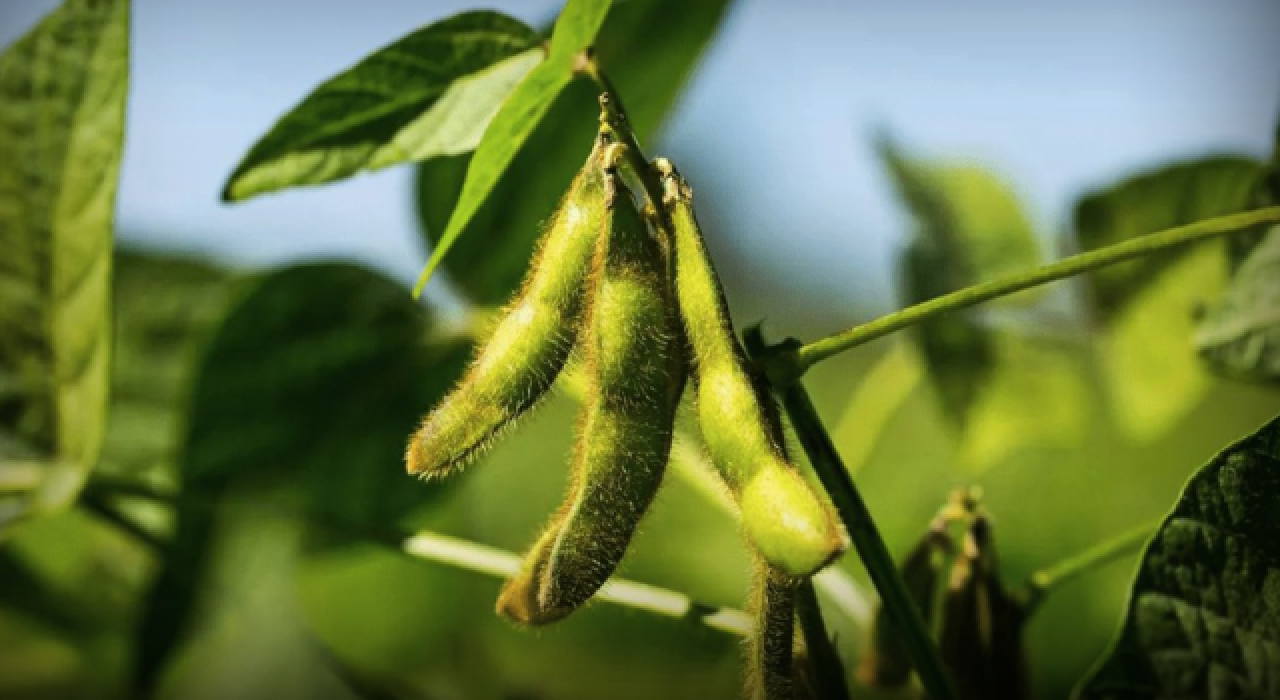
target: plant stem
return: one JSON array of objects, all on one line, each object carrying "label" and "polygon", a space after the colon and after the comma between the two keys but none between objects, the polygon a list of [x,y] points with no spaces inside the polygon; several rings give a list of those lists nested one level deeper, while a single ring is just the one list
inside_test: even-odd
[{"label": "plant stem", "polygon": [[80,501],[85,509],[103,521],[113,526],[129,537],[142,544],[155,553],[164,552],[166,545],[165,541],[142,525],[121,508],[113,498],[103,493],[87,493]]},{"label": "plant stem", "polygon": [[1003,278],[971,286],[898,311],[850,329],[793,349],[792,355],[782,354],[767,358],[772,369],[770,377],[779,387],[794,382],[812,365],[842,352],[921,322],[933,316],[965,308],[1027,289],[1135,258],[1261,225],[1280,222],[1280,205],[1246,212],[1212,218],[1146,235],[1096,250],[1078,254],[1059,261]]},{"label": "plant stem", "polygon": [[601,118],[625,147],[625,154],[629,167],[634,173],[642,185],[648,198],[661,218],[665,222],[665,214],[662,206],[663,194],[662,186],[639,145],[619,96],[611,81],[599,64],[593,52],[589,50],[580,56],[577,71],[592,80],[601,92],[599,100],[602,112]]},{"label": "plant stem", "polygon": [[1114,562],[1142,548],[1159,528],[1159,522],[1141,525],[1106,540],[1080,553],[1032,574],[1025,587],[1025,598],[1028,611],[1039,605],[1051,591],[1081,575]]},{"label": "plant stem", "polygon": [[[920,612],[913,602],[869,510],[848,473],[806,390],[800,382],[795,382],[781,389],[783,406],[814,469],[836,508],[899,636],[924,689],[933,700],[950,700],[957,697],[947,672]],[[753,357],[761,357],[767,351],[757,327],[746,334],[746,347]]]},{"label": "plant stem", "polygon": [[843,666],[825,626],[816,594],[811,580],[805,580],[798,588],[796,596],[796,606],[802,632],[808,654],[808,660],[814,676],[814,686],[823,700],[847,700],[850,695]]},{"label": "plant stem", "polygon": [[[612,579],[595,595],[596,599],[669,617],[692,621],[710,628],[745,637],[751,633],[752,623],[748,615],[741,610],[702,604],[681,593],[637,582],[621,579]],[[414,557],[500,578],[510,578],[520,571],[521,557],[512,552],[429,531],[421,531],[407,538],[401,546],[404,552]]]}]

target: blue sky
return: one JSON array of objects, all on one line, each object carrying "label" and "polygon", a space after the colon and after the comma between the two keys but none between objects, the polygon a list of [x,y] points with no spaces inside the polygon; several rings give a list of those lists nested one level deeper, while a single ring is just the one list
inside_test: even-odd
[{"label": "blue sky", "polygon": [[[713,246],[730,268],[730,296],[744,316],[784,317],[794,304],[824,305],[824,325],[842,323],[848,314],[893,303],[889,286],[892,257],[908,227],[869,145],[873,128],[887,126],[914,152],[978,161],[1011,178],[1046,237],[1063,229],[1070,203],[1080,191],[1141,167],[1218,150],[1268,154],[1280,101],[1280,4],[1270,0],[1150,0],[1061,2],[841,2],[837,0],[744,0],[737,3],[654,152],[674,156],[704,195],[717,200]],[[320,81],[410,30],[476,3],[447,0],[222,0],[218,2],[135,1],[135,71],[119,217],[126,237],[180,249],[213,252],[242,262],[273,263],[317,254],[352,255],[409,281],[423,260],[409,198],[410,172],[404,167],[326,187],[294,191],[227,207],[216,200],[221,184],[241,155],[273,121]],[[50,0],[2,0],[0,40],[7,44],[55,4]],[[487,3],[536,25],[552,14],[558,3],[532,1]]]}]

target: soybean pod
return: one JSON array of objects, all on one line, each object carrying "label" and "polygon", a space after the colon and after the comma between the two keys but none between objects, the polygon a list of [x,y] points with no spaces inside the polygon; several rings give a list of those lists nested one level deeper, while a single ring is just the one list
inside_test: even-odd
[{"label": "soybean pod", "polygon": [[558,620],[585,603],[611,576],[624,555],[637,526],[656,494],[668,461],[676,410],[683,387],[686,365],[672,298],[668,253],[642,219],[627,188],[611,167],[605,178],[606,227],[598,242],[592,298],[581,349],[589,387],[580,420],[570,489],[565,502],[526,558],[524,569],[501,594],[498,611],[522,623],[541,624]]},{"label": "soybean pod", "polygon": [[585,287],[598,234],[604,217],[604,180],[602,157],[612,138],[602,130],[582,170],[577,175],[547,227],[520,291],[501,315],[461,381],[422,422],[405,451],[408,472],[428,477],[443,476],[465,465],[487,446],[496,436],[541,399],[564,367],[582,324],[585,305]]},{"label": "soybean pod", "polygon": [[721,285],[710,261],[692,206],[692,191],[668,160],[659,158],[653,164],[663,181],[665,213],[674,239],[677,306],[689,346],[697,396],[697,418],[710,457],[739,502],[746,535],[767,561],[791,576],[809,576],[831,561],[845,546],[846,539],[830,507],[787,461],[780,416],[760,377],[751,370],[734,333]]}]

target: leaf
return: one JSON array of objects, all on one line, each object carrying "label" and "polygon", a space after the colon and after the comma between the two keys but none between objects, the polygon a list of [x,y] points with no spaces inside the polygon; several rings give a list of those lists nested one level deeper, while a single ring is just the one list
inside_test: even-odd
[{"label": "leaf", "polygon": [[196,259],[164,254],[122,251],[116,253],[113,292],[115,314],[110,413],[99,471],[135,479],[175,482],[177,449],[185,431],[187,396],[201,350],[224,316],[234,294],[235,280],[226,270]]},{"label": "leaf", "polygon": [[[909,159],[891,139],[883,135],[876,145],[903,202],[917,224],[902,260],[902,284],[906,304],[915,304],[984,281],[1038,265],[1042,256],[1036,236],[1014,193],[996,177],[980,169],[964,166],[950,166]],[[913,336],[920,348],[944,410],[955,423],[962,426],[970,406],[997,365],[991,338],[970,313],[955,313],[915,326]],[[1019,294],[1019,301],[1031,298]]]},{"label": "leaf", "polygon": [[128,0],[68,0],[0,56],[0,251],[0,390],[0,493],[29,490],[24,496],[0,496],[0,529],[7,521],[68,505],[97,459],[103,438],[108,395],[111,253],[113,214],[123,135],[129,54]]},{"label": "leaf", "polygon": [[[520,283],[532,254],[542,221],[546,221],[584,159],[597,127],[597,88],[578,82],[567,87],[517,154],[460,235],[454,241],[444,264],[451,280],[474,304],[495,305],[505,302]],[[627,110],[632,126],[642,145],[650,143],[665,116],[670,112],[688,78],[728,8],[728,0],[691,3],[680,0],[651,0],[618,4],[611,9],[594,45],[597,58],[611,79]],[[458,199],[469,161],[467,156],[433,159],[417,168],[417,205],[423,232],[431,249],[436,248]]]},{"label": "leaf", "polygon": [[1280,419],[1275,419],[1252,435],[1223,450],[1189,480],[1173,510],[1145,550],[1133,583],[1128,609],[1117,638],[1099,665],[1085,678],[1076,696],[1085,700],[1121,698],[1128,700],[1187,698],[1272,698],[1280,696],[1280,519]]},{"label": "leaf", "polygon": [[[1091,396],[1068,347],[1045,339],[990,328],[975,312],[948,314],[913,327],[911,336],[920,352],[942,409],[958,432],[957,457],[963,469],[983,470],[1029,448],[1069,448],[1079,443],[1086,429]],[[904,303],[916,304],[959,289],[1033,267],[1042,262],[1041,245],[1013,190],[992,174],[971,166],[955,166],[910,159],[886,136],[878,144],[884,163],[917,227],[903,255],[901,272]],[[1003,302],[1007,305],[1027,304],[1039,297],[1023,293]]]},{"label": "leaf", "polygon": [[942,287],[950,291],[1040,265],[1044,256],[1030,221],[1012,188],[992,173],[976,167],[909,159],[889,137],[883,136],[877,144],[882,159],[897,188],[901,199],[916,221],[917,228],[913,238],[937,250],[945,261]]},{"label": "leaf", "polygon": [[243,483],[290,484],[307,518],[343,533],[377,536],[438,492],[415,483],[403,470],[403,444],[417,421],[459,377],[470,351],[463,341],[432,342],[432,318],[405,290],[383,276],[353,264],[313,263],[278,269],[253,281],[208,344],[191,393],[188,425],[179,458],[184,483],[176,508],[177,524],[174,542],[148,598],[136,654],[135,683],[139,693],[152,685],[175,647],[187,635],[196,598],[215,540],[215,511],[226,495]]},{"label": "leaf", "polygon": [[[1262,172],[1262,165],[1253,159],[1223,155],[1183,162],[1140,174],[1088,194],[1079,201],[1074,210],[1075,241],[1082,251],[1093,250],[1166,229],[1204,219],[1239,212],[1248,207],[1255,186]],[[1180,249],[1110,266],[1092,272],[1084,276],[1095,312],[1102,321],[1108,321],[1137,298],[1158,274],[1190,250]]]},{"label": "leaf", "polygon": [[1267,382],[1280,382],[1280,227],[1272,227],[1267,235],[1247,256],[1237,271],[1220,303],[1211,311],[1197,329],[1194,340],[1195,345],[1210,367],[1224,375],[1250,381]]},{"label": "leaf", "polygon": [[[1193,409],[1209,389],[1209,377],[1189,347],[1194,332],[1196,311],[1226,284],[1226,270],[1221,242],[1158,254],[1093,272],[1086,278],[1096,315],[1106,329],[1099,342],[1099,361],[1118,424],[1133,438],[1144,442],[1161,436]],[[1214,157],[1188,162],[1142,174],[1085,197],[1076,207],[1076,238],[1083,249],[1093,249],[1204,218],[1237,212],[1247,207],[1261,168],[1255,161],[1231,157]]]},{"label": "leaf", "polygon": [[556,98],[572,79],[579,53],[590,46],[611,5],[611,0],[569,0],[556,23],[547,60],[532,70],[508,96],[488,126],[468,165],[466,177],[448,223],[414,288],[414,297],[418,296],[456,238],[461,234],[531,133],[548,111]]},{"label": "leaf", "polygon": [[545,57],[538,34],[516,19],[491,11],[464,12],[418,30],[373,53],[348,70],[326,81],[281,118],[241,161],[223,190],[223,200],[233,201],[294,186],[324,183],[406,162],[468,152],[479,144],[483,131],[509,93]]}]

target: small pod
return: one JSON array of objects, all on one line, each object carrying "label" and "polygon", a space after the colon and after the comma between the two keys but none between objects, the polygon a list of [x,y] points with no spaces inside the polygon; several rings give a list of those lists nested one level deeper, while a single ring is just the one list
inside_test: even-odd
[{"label": "small pod", "polygon": [[792,576],[809,576],[824,566],[843,550],[847,541],[829,505],[813,491],[786,458],[780,417],[761,380],[749,368],[733,330],[720,283],[709,258],[694,213],[689,186],[666,159],[657,159],[653,165],[663,180],[665,213],[673,234],[675,246],[676,298],[691,354],[697,395],[698,422],[710,457],[730,487],[741,507],[743,527],[752,543],[770,563]]},{"label": "small pod", "polygon": [[1030,696],[1023,636],[1026,614],[1022,605],[1008,593],[1000,580],[990,521],[986,515],[978,513],[966,533],[962,550],[955,563],[943,602],[939,640],[939,651],[955,682],[958,696],[964,700],[999,698],[1010,700],[1024,700]]},{"label": "small pod", "polygon": [[795,666],[794,660],[796,591],[801,579],[790,576],[763,561],[756,561],[753,586],[748,608],[757,622],[747,642],[747,665],[745,697],[751,700],[793,700],[796,694],[794,678]]},{"label": "small pod", "polygon": [[541,624],[558,620],[586,602],[609,578],[624,555],[637,526],[656,494],[668,461],[676,410],[684,383],[686,365],[670,290],[667,254],[641,218],[629,192],[612,169],[606,176],[607,226],[599,241],[594,289],[582,350],[589,387],[580,422],[571,485],[566,501],[526,559],[525,570],[503,591],[498,611],[522,623]]},{"label": "small pod", "polygon": [[429,413],[411,439],[406,452],[407,472],[427,477],[444,476],[468,463],[498,434],[545,395],[564,366],[578,335],[585,309],[584,292],[598,234],[604,218],[603,153],[613,139],[603,130],[597,137],[591,154],[568,190],[539,243],[539,248],[519,293],[502,314],[459,384]]}]

